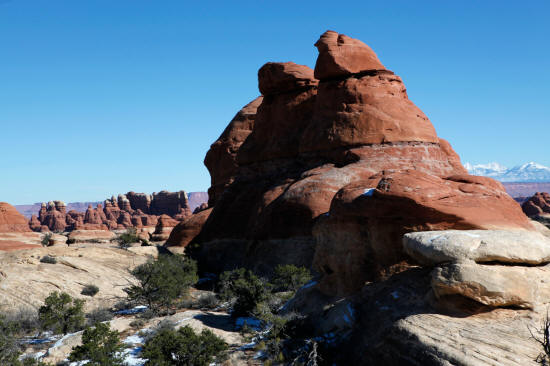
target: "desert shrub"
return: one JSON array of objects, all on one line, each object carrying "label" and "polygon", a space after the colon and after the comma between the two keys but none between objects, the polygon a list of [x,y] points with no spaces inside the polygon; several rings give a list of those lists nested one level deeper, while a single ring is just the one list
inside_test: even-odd
[{"label": "desert shrub", "polygon": [[139,329],[144,327],[146,323],[145,320],[141,319],[136,319],[129,323],[130,327],[131,327],[135,329]]},{"label": "desert shrub", "polygon": [[158,312],[160,309],[169,305],[176,299],[184,294],[192,284],[196,283],[198,279],[196,262],[178,255],[170,255],[164,254],[159,256],[157,260],[151,260],[135,268],[131,273],[138,280],[138,284],[129,287],[125,289],[129,300],[148,305],[151,310]]},{"label": "desert shrub", "polygon": [[14,325],[18,336],[29,334],[35,332],[39,327],[39,323],[38,314],[36,310],[32,308],[28,307],[22,307],[15,311],[10,312],[3,314],[4,321]]},{"label": "desert shrub", "polygon": [[228,347],[224,341],[209,330],[205,329],[199,334],[195,333],[190,326],[185,326],[176,331],[171,329],[163,329],[147,340],[142,350],[141,357],[148,359],[145,365],[174,365],[205,366],[209,365],[215,361],[217,363],[223,360]]},{"label": "desert shrub", "polygon": [[48,255],[44,256],[40,259],[40,261],[41,263],[54,264],[58,263],[57,262],[56,258]]},{"label": "desert shrub", "polygon": [[84,325],[85,321],[83,309],[84,300],[74,299],[66,293],[52,292],[45,300],[45,304],[39,308],[39,319],[43,329],[51,330],[55,332],[64,334],[82,329]]},{"label": "desert shrub", "polygon": [[84,330],[82,337],[82,344],[73,348],[69,356],[69,361],[78,361],[89,360],[85,365],[98,366],[121,366],[125,364],[122,357],[121,352],[124,348],[120,340],[118,331],[114,330],[110,330],[110,326],[106,323],[98,323],[93,327],[89,327]]},{"label": "desert shrub", "polygon": [[42,246],[49,246],[53,235],[52,233],[48,233],[46,234],[45,234],[41,241]]},{"label": "desert shrub", "polygon": [[293,265],[278,265],[274,271],[274,275],[271,281],[274,286],[275,290],[280,291],[297,291],[301,287],[310,281],[311,281],[312,277],[308,269],[301,267],[297,267]]},{"label": "desert shrub", "polygon": [[211,309],[216,308],[219,304],[219,300],[215,294],[213,293],[209,293],[205,295],[200,297],[197,302],[198,307],[202,309]]},{"label": "desert shrub", "polygon": [[15,365],[21,352],[16,340],[15,334],[17,330],[17,327],[15,323],[6,320],[4,316],[0,314],[0,365]]},{"label": "desert shrub", "polygon": [[268,300],[270,296],[270,285],[264,280],[258,277],[249,270],[242,268],[231,271],[228,271],[221,274],[218,286],[219,286],[220,298],[225,301],[232,303],[232,316],[243,316],[254,315],[257,311],[258,305]]},{"label": "desert shrub", "polygon": [[124,249],[129,247],[131,244],[135,243],[140,242],[140,238],[137,235],[137,229],[132,227],[128,228],[125,232],[121,234],[115,239],[118,243],[119,247]]},{"label": "desert shrub", "polygon": [[87,324],[91,326],[99,322],[103,322],[111,320],[114,318],[114,314],[111,312],[109,308],[100,307],[93,310],[87,314],[86,315]]},{"label": "desert shrub", "polygon": [[84,286],[81,292],[82,295],[89,296],[93,297],[94,296],[99,292],[99,288],[95,285],[91,284],[88,284]]}]

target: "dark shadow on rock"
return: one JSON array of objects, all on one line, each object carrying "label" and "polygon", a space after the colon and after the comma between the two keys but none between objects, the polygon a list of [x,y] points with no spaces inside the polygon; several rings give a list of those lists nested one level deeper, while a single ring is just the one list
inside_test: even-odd
[{"label": "dark shadow on rock", "polygon": [[206,326],[213,328],[220,329],[226,331],[235,331],[235,324],[233,318],[229,315],[218,314],[210,313],[200,314],[195,316],[194,318],[200,321]]}]

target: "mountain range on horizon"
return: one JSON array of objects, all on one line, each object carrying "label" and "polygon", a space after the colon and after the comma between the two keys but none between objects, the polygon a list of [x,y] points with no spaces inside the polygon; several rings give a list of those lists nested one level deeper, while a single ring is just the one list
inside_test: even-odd
[{"label": "mountain range on horizon", "polygon": [[495,162],[484,164],[478,164],[474,165],[467,162],[464,166],[470,174],[489,177],[502,182],[550,182],[550,168],[534,162],[530,162],[510,168],[507,167]]}]

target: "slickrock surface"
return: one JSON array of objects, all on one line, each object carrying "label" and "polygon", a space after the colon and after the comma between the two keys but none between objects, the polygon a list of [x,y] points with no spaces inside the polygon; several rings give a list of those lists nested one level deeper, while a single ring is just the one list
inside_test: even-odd
[{"label": "slickrock surface", "polygon": [[202,264],[214,272],[245,265],[269,273],[276,257],[283,262],[312,267],[322,276],[320,287],[327,295],[344,295],[359,290],[365,282],[378,279],[400,270],[408,260],[401,244],[402,234],[413,231],[460,229],[534,229],[518,204],[507,195],[502,185],[494,180],[468,175],[450,144],[439,137],[427,116],[409,100],[402,80],[382,65],[375,53],[362,42],[329,30],[315,43],[320,53],[314,70],[290,62],[265,64],[258,73],[259,88],[263,98],[255,100],[241,111],[212,146],[205,160],[212,177],[213,209],[196,239],[169,242],[180,246],[195,240],[203,248],[195,254]]},{"label": "slickrock surface", "polygon": [[[4,310],[12,310],[27,306],[37,308],[43,304],[43,300],[53,291],[63,291],[74,297],[86,299],[86,309],[92,309],[99,306],[110,306],[117,302],[119,297],[125,297],[125,293],[121,290],[133,280],[128,271],[138,265],[145,262],[149,255],[156,255],[156,247],[142,247],[138,253],[114,248],[106,245],[90,244],[77,247],[60,247],[56,246],[7,252],[0,252],[0,308]],[[82,288],[88,284],[93,284],[99,287],[97,296],[91,297],[81,295]],[[47,255],[56,258],[57,264],[41,263],[39,259]]]}]

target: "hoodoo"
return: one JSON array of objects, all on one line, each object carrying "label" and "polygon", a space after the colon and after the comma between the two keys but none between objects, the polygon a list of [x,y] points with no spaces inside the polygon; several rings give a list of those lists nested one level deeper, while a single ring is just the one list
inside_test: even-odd
[{"label": "hoodoo", "polygon": [[[460,159],[447,141],[440,139],[428,117],[409,100],[402,80],[382,64],[372,49],[362,42],[332,31],[326,31],[315,45],[319,52],[315,70],[291,62],[266,64],[258,71],[259,89],[262,95],[240,111],[207,154],[205,161],[212,176],[211,204],[216,204],[195,240],[201,246],[196,254],[203,265],[217,271],[243,266],[268,273],[277,263],[290,263],[312,267],[322,275],[320,288],[327,294],[345,294],[360,289],[364,282],[398,271],[403,262],[409,261],[400,244],[403,234],[414,231],[458,229],[533,229],[517,202],[507,195],[502,185],[492,179],[470,176],[460,163]],[[169,245],[186,245],[189,241],[189,225],[182,224],[173,231]]]}]

